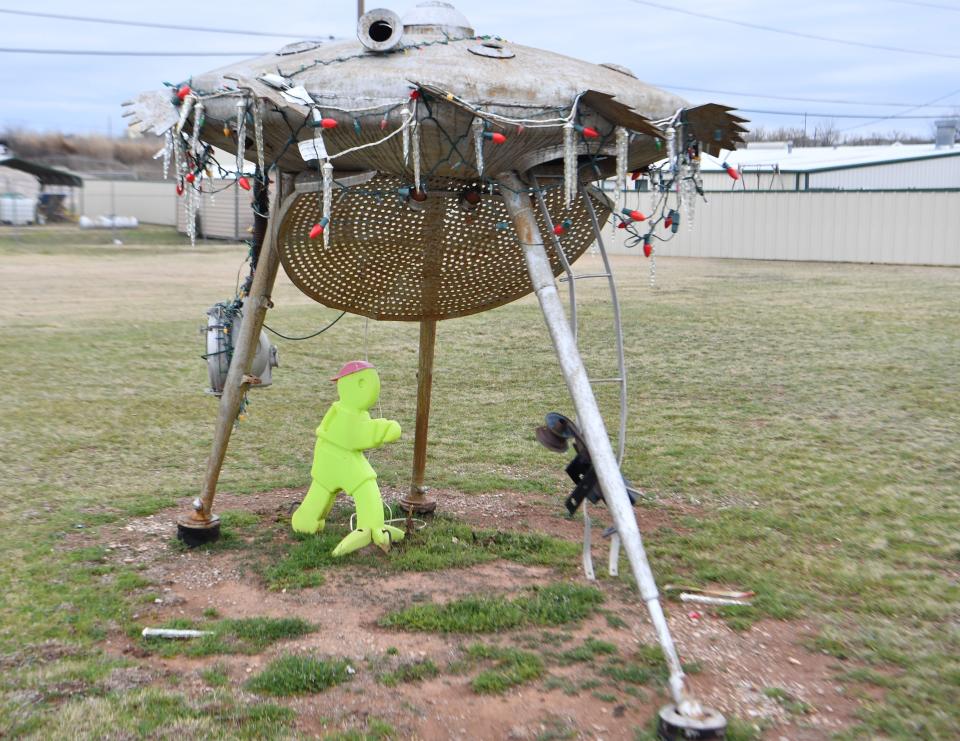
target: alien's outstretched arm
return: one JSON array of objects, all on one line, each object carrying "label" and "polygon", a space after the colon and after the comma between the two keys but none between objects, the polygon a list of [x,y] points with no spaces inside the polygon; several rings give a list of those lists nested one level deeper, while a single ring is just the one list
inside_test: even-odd
[{"label": "alien's outstretched arm", "polygon": [[381,419],[371,419],[364,427],[364,436],[366,439],[363,448],[376,448],[399,439],[401,435],[401,428],[398,422],[393,420]]}]

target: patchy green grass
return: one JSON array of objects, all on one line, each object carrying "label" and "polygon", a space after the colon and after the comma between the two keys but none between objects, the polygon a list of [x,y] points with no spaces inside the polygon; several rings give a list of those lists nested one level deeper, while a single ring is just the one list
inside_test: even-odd
[{"label": "patchy green grass", "polygon": [[390,739],[397,739],[401,737],[395,728],[387,722],[369,715],[363,723],[362,729],[352,729],[322,736],[322,741],[386,741]]},{"label": "patchy green grass", "polygon": [[286,696],[318,693],[349,680],[348,662],[342,659],[326,660],[306,656],[288,655],[274,660],[261,672],[246,683],[246,687],[252,692],[276,696]]},{"label": "patchy green grass", "polygon": [[[934,268],[661,259],[655,292],[636,259],[614,260],[624,315],[630,413],[624,474],[648,493],[640,509],[681,503],[687,514],[645,538],[658,581],[739,586],[758,592],[752,609],[727,616],[739,628],[767,618],[815,617],[821,632],[814,645],[836,657],[839,675],[883,690],[864,704],[857,733],[862,737],[953,738],[960,736],[960,634],[951,628],[960,602],[960,468],[956,453],[960,426],[960,271]],[[143,575],[113,555],[87,549],[129,518],[145,516],[195,493],[208,451],[216,402],[202,393],[207,381],[195,331],[207,306],[232,294],[245,247],[208,245],[191,249],[169,231],[115,248],[73,231],[20,230],[24,237],[1,244],[0,344],[19,359],[6,370],[7,395],[0,418],[2,523],[8,526],[0,548],[0,654],[57,641],[80,647],[87,663],[105,636],[131,627],[149,586]],[[472,492],[509,491],[553,493],[562,512],[563,460],[536,445],[530,433],[546,411],[571,409],[535,300],[529,299],[445,324],[437,349],[428,480],[434,486]],[[217,506],[233,510],[228,494],[306,485],[315,428],[334,395],[325,379],[340,362],[357,354],[366,321],[349,315],[316,342],[280,343],[284,362],[271,388],[252,393],[248,419],[234,432]],[[381,369],[383,414],[401,421],[404,438],[370,455],[383,485],[403,486],[409,477],[416,399],[416,325],[370,322],[367,340],[370,360]],[[24,704],[16,689],[3,689],[0,718],[14,717],[40,737],[61,726],[75,735],[108,735],[95,711],[61,725],[62,699]],[[597,287],[583,285],[580,318],[585,361],[592,375],[613,376],[608,307]],[[281,278],[269,322],[278,329],[306,335],[337,315],[307,300]],[[150,716],[126,690],[93,700],[130,715],[119,728],[137,736],[136,719]],[[617,403],[612,387],[600,389],[600,404],[611,412]]]},{"label": "patchy green grass", "polygon": [[213,634],[192,639],[174,640],[153,637],[141,638],[141,645],[148,650],[162,656],[184,655],[196,657],[220,654],[254,654],[279,641],[299,637],[316,630],[316,627],[298,618],[243,618],[196,624],[187,620],[172,621],[160,627],[192,629],[209,631]]},{"label": "patchy green grass", "polygon": [[[134,257],[138,254],[151,253],[161,246],[167,253],[174,253],[179,250],[192,251],[189,239],[169,227],[144,224],[135,230],[85,229],[70,225],[57,225],[21,227],[0,227],[0,255],[75,255],[79,253],[90,258],[116,256]],[[114,238],[118,238],[125,243],[121,247],[114,244]]]},{"label": "patchy green grass", "polygon": [[765,696],[775,700],[788,712],[792,715],[807,715],[813,712],[813,707],[807,703],[797,698],[783,688],[775,687],[765,687],[762,692]]},{"label": "patchy green grass", "polygon": [[201,677],[206,684],[212,687],[221,687],[227,685],[229,678],[225,665],[218,663],[200,671]]},{"label": "patchy green grass", "polygon": [[82,736],[88,738],[147,738],[168,737],[172,732],[182,738],[235,738],[244,739],[279,738],[290,734],[295,716],[294,710],[272,704],[240,701],[222,690],[188,695],[155,689],[145,689],[74,700],[60,704],[42,733],[36,735],[40,738],[70,739]]},{"label": "patchy green grass", "polygon": [[610,658],[600,673],[616,682],[638,685],[643,685],[653,682],[664,682],[668,676],[668,670],[660,646],[641,645],[630,658],[622,658],[617,656]]},{"label": "patchy green grass", "polygon": [[545,674],[545,666],[541,657],[534,653],[511,648],[507,648],[477,643],[466,648],[466,655],[473,661],[493,662],[493,667],[482,671],[472,679],[471,686],[478,694],[500,694],[513,687],[538,679]]},{"label": "patchy green grass", "polygon": [[436,677],[440,674],[440,670],[432,660],[426,659],[400,663],[395,669],[378,675],[378,681],[388,687],[393,687],[403,683],[418,682]]},{"label": "patchy green grass", "polygon": [[463,568],[497,559],[504,559],[524,564],[570,569],[575,566],[578,547],[575,543],[535,533],[519,533],[477,529],[447,517],[439,516],[432,519],[428,527],[410,534],[386,555],[370,552],[352,554],[350,559],[332,557],[331,552],[348,531],[343,525],[332,525],[317,535],[297,537],[296,543],[263,570],[267,583],[274,589],[287,589],[317,586],[322,583],[324,570],[348,565],[352,568],[367,567],[389,571],[430,571],[452,568]]},{"label": "patchy green grass", "polygon": [[593,661],[597,656],[604,655],[611,655],[617,653],[617,648],[615,644],[608,642],[588,637],[582,645],[564,652],[560,656],[561,660],[566,663],[587,662]]},{"label": "patchy green grass", "polygon": [[379,620],[379,625],[415,631],[449,633],[490,633],[533,625],[555,626],[578,622],[592,613],[603,600],[603,595],[595,588],[562,582],[542,587],[530,588],[530,594],[511,599],[500,596],[471,596],[439,605],[431,604],[415,605],[400,611],[388,613]]}]

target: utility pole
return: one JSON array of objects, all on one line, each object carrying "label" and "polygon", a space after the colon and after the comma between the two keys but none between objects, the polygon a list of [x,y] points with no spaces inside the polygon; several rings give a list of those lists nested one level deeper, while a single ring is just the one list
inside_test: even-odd
[{"label": "utility pole", "polygon": [[364,15],[364,0],[357,0],[357,17],[358,19]]}]

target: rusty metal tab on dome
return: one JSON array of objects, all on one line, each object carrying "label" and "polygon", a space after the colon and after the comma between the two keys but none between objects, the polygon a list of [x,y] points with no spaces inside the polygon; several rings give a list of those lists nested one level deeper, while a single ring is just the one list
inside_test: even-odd
[{"label": "rusty metal tab on dome", "polygon": [[500,59],[508,59],[516,57],[515,53],[506,47],[504,43],[493,40],[484,40],[479,44],[468,47],[468,51],[476,55]]}]

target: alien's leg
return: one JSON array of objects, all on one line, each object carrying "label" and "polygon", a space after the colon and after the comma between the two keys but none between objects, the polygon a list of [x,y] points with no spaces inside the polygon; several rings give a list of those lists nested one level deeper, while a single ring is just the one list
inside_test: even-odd
[{"label": "alien's leg", "polygon": [[328,490],[314,480],[303,501],[292,516],[291,523],[294,530],[301,533],[312,534],[324,529],[325,525],[325,519],[333,505],[335,498],[335,492]]},{"label": "alien's leg", "polygon": [[373,542],[385,552],[389,550],[391,543],[401,540],[406,533],[399,528],[384,523],[384,508],[380,491],[375,479],[368,479],[353,494],[356,505],[358,527],[369,527],[371,531]]},{"label": "alien's leg", "polygon": [[382,498],[375,479],[367,479],[349,494],[355,499],[357,518],[357,528],[342,540],[333,552],[335,556],[343,555],[373,542],[385,552],[389,550],[390,544],[403,538],[404,531],[384,523]]}]

